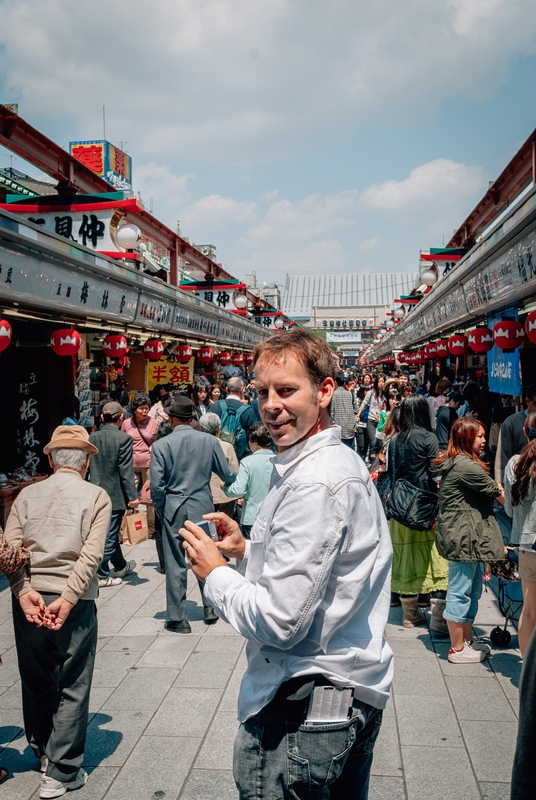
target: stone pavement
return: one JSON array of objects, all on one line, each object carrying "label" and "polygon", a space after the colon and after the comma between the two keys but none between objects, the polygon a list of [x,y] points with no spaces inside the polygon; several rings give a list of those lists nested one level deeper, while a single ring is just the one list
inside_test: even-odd
[{"label": "stone pavement", "polygon": [[[164,578],[158,572],[154,544],[151,540],[127,551],[138,563],[137,572],[120,587],[102,590],[99,602],[99,647],[93,684],[85,765],[90,776],[87,786],[75,796],[81,800],[237,800],[232,774],[232,747],[236,727],[236,699],[244,665],[244,640],[220,620],[215,626],[204,626],[196,580],[190,581],[189,610],[193,633],[187,636],[164,632]],[[405,630],[401,626],[401,610],[393,609],[387,634],[396,656],[394,690],[385,715],[373,762],[370,800],[507,800],[516,729],[520,658],[515,635],[508,650],[493,649],[493,656],[481,665],[449,665],[446,659],[448,646],[442,637],[431,637],[426,629]],[[1,800],[29,800],[38,797],[39,775],[23,734],[18,674],[11,619],[11,599],[5,578],[0,579],[0,649],[5,663],[0,671],[0,760],[15,776],[0,787]],[[502,618],[491,591],[483,594],[476,626],[478,633],[487,634]]]}]

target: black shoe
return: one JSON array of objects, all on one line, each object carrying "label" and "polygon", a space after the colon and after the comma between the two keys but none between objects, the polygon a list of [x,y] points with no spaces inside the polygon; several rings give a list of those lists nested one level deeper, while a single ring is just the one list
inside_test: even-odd
[{"label": "black shoe", "polygon": [[400,595],[394,592],[391,592],[390,608],[391,607],[397,607],[401,606]]},{"label": "black shoe", "polygon": [[418,597],[418,607],[422,608],[429,607],[430,605],[430,594],[419,594]]},{"label": "black shoe", "polygon": [[213,607],[204,607],[204,621],[206,625],[212,625],[216,623],[219,618],[215,613]]},{"label": "black shoe", "polygon": [[169,621],[165,623],[164,628],[169,631],[178,633],[187,634],[191,633],[191,627],[188,620],[183,620],[179,621]]}]

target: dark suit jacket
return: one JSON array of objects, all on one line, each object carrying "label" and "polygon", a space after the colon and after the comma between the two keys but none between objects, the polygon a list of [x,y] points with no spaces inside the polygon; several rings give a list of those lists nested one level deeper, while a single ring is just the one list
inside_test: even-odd
[{"label": "dark suit jacket", "polygon": [[225,483],[231,483],[237,474],[229,467],[220,444],[216,437],[194,430],[188,425],[179,425],[167,436],[152,445],[150,471],[151,479],[151,496],[156,513],[164,521],[171,524],[179,508],[186,504],[187,518],[195,522],[199,521],[204,513],[211,513],[214,509],[210,487],[211,472],[215,472]]},{"label": "dark suit jacket", "polygon": [[89,441],[98,448],[99,452],[91,457],[89,481],[104,489],[108,494],[112,502],[113,513],[126,510],[129,501],[137,499],[137,493],[134,482],[133,451],[132,437],[120,430],[116,425],[106,423],[100,431],[89,434]]}]

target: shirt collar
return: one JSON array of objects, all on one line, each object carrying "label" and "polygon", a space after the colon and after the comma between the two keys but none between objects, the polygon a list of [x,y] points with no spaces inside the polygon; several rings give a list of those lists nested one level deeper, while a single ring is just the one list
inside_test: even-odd
[{"label": "shirt collar", "polygon": [[278,473],[281,477],[297,465],[296,464],[322,447],[340,444],[341,438],[341,430],[340,426],[332,426],[306,439],[271,459],[274,466]]}]

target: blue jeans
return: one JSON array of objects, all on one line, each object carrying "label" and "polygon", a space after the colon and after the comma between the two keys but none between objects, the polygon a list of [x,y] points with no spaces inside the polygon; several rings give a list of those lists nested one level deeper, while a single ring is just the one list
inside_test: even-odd
[{"label": "blue jeans", "polygon": [[110,576],[109,562],[111,562],[116,571],[123,569],[126,565],[126,561],[122,553],[119,537],[124,511],[112,512],[108,533],[106,536],[103,559],[97,570],[97,577],[100,579],[105,579]]},{"label": "blue jeans", "polygon": [[478,608],[478,602],[482,592],[482,567],[480,562],[449,562],[449,576],[445,610],[443,614],[444,618],[452,622],[463,624],[473,624]]},{"label": "blue jeans", "polygon": [[345,445],[351,448],[351,449],[355,449],[354,446],[354,437],[347,439],[341,439],[341,442]]},{"label": "blue jeans", "polygon": [[307,712],[309,697],[299,700],[280,699],[276,697],[256,715],[241,724],[235,741],[233,770],[240,800],[253,800],[261,797],[266,800],[367,800],[374,745],[379,732],[382,719],[382,711],[355,699],[352,718],[344,722],[311,727],[303,724]]}]

